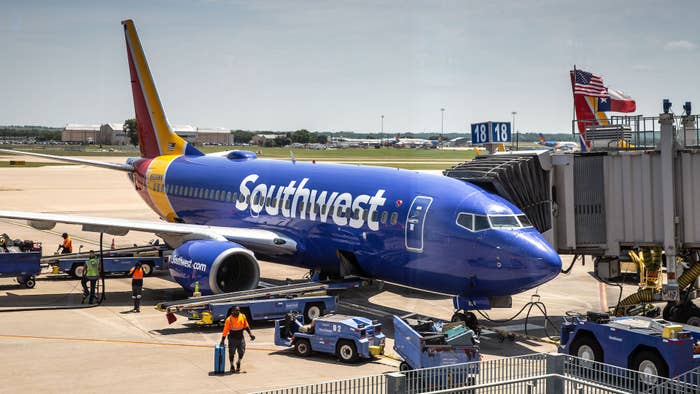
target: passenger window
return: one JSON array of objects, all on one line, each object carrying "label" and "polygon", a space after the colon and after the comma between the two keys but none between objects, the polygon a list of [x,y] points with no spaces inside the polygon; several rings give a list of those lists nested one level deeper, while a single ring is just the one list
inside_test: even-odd
[{"label": "passenger window", "polygon": [[327,208],[326,204],[323,204],[321,208],[321,214],[324,215],[326,214]]},{"label": "passenger window", "polygon": [[298,205],[298,212],[301,213],[304,211],[305,203],[302,203]]},{"label": "passenger window", "polygon": [[345,216],[349,218],[353,217],[352,216],[352,212],[351,208],[347,208],[345,211]]},{"label": "passenger window", "polygon": [[493,228],[507,228],[520,227],[519,223],[515,216],[511,215],[505,215],[503,216],[489,216],[490,221]]},{"label": "passenger window", "polygon": [[[381,217],[381,222],[382,224],[386,224],[388,216],[388,212],[387,211],[383,211]],[[375,211],[373,215],[374,216],[375,216],[377,212]],[[376,217],[374,219],[376,222]]]},{"label": "passenger window", "polygon": [[232,197],[231,192],[227,192],[226,195],[226,202],[230,202],[232,201],[231,198]]},{"label": "passenger window", "polygon": [[250,194],[249,194],[245,196],[245,202],[248,204],[250,204],[251,196]]},{"label": "passenger window", "polygon": [[205,189],[204,194],[204,199],[209,199],[210,190],[209,189]]},{"label": "passenger window", "polygon": [[393,212],[391,215],[391,217],[390,221],[391,225],[396,225],[398,220],[398,214],[397,212]]},{"label": "passenger window", "polygon": [[261,194],[260,196],[260,194],[256,194],[256,197],[254,199],[254,205],[259,205],[260,201]]},{"label": "passenger window", "polygon": [[341,206],[337,206],[335,209],[336,212],[335,215],[342,218],[343,216],[344,218],[344,211]]},{"label": "passenger window", "polygon": [[313,212],[315,213],[319,213],[320,209],[320,206],[317,202],[315,205],[314,203],[313,210],[314,208]]},{"label": "passenger window", "polygon": [[[368,210],[364,210],[363,208],[362,213],[362,220],[366,222],[368,217]],[[376,222],[376,217],[375,220]]]},{"label": "passenger window", "polygon": [[274,198],[272,198],[270,207],[277,207],[277,201],[276,197]]},{"label": "passenger window", "polygon": [[474,215],[465,213],[460,213],[458,216],[457,220],[457,224],[469,230],[474,231],[473,220]]},{"label": "passenger window", "polygon": [[291,201],[290,199],[286,199],[284,203],[285,209],[290,209]]},{"label": "passenger window", "polygon": [[523,227],[531,227],[533,226],[531,222],[529,220],[526,215],[518,215],[517,217]]},{"label": "passenger window", "polygon": [[219,199],[220,201],[221,194],[220,196],[220,192],[218,189],[215,193],[215,197],[214,199],[218,201]]},{"label": "passenger window", "polygon": [[483,230],[490,228],[490,225],[486,216],[480,215],[475,215],[474,218],[474,231],[478,231]]},{"label": "passenger window", "polygon": [[354,216],[352,217],[356,220],[359,219],[360,215],[360,209],[358,208],[356,208],[354,212]]}]

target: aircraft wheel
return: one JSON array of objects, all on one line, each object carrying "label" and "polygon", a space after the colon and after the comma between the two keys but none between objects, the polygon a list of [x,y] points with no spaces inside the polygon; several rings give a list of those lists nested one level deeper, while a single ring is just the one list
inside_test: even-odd
[{"label": "aircraft wheel", "polygon": [[26,287],[30,289],[35,287],[36,284],[35,279],[34,277],[30,277],[24,284]]},{"label": "aircraft wheel", "polygon": [[403,361],[402,361],[399,366],[399,371],[408,371],[412,369],[411,367],[407,362]]},{"label": "aircraft wheel", "polygon": [[476,332],[477,332],[478,328],[478,320],[475,314],[471,312],[462,313],[460,312],[456,312],[451,319],[452,322],[456,322],[463,321],[466,325],[469,328]]}]

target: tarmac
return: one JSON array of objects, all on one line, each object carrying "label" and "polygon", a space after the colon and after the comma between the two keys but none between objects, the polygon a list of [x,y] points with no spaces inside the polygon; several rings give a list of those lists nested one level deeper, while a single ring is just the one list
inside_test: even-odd
[{"label": "tarmac", "polygon": [[[393,351],[392,314],[417,313],[443,320],[449,320],[453,312],[451,297],[386,284],[382,287],[348,291],[341,294],[339,312],[366,316],[381,321],[388,336],[386,357],[351,365],[342,364],[332,356],[316,355],[304,359],[297,357],[288,349],[273,345],[274,323],[254,321],[252,328],[257,340],[248,343],[242,374],[213,375],[213,347],[220,339],[221,327],[197,327],[182,318],[169,326],[163,313],[152,308],[157,302],[186,298],[185,292],[162,271],[144,280],[144,298],[141,313],[124,313],[131,309],[130,278],[111,277],[106,280],[106,300],[102,305],[89,308],[49,310],[30,310],[38,307],[53,306],[80,307],[81,293],[79,280],[39,275],[35,289],[21,288],[13,278],[0,278],[0,352],[4,360],[0,373],[0,392],[104,392],[221,391],[241,393],[378,374],[397,370],[399,362]],[[0,205],[2,209],[60,213],[145,220],[159,220],[134,191],[126,175],[107,170],[77,165],[29,168],[0,168]],[[486,331],[482,336],[481,351],[486,359],[540,352],[555,352],[558,348],[547,336],[558,336],[558,327],[567,311],[601,310],[598,282],[591,275],[593,264],[589,259],[583,267],[579,262],[571,271],[536,289],[514,296],[512,308],[487,311],[491,319],[504,319],[512,316],[534,297],[545,304],[549,319],[545,320],[540,310],[532,308],[529,320],[522,314],[510,321],[489,322],[478,316],[484,325],[508,330],[517,334],[513,340]],[[99,234],[82,232],[79,226],[57,225],[55,229],[44,231],[32,229],[22,222],[0,219],[0,233],[7,233],[13,238],[38,240],[43,243],[45,255],[55,253],[62,231],[71,234],[75,250],[98,249]],[[261,261],[262,279],[272,283],[302,278],[306,270]],[[154,238],[152,234],[132,232],[126,236],[113,238],[117,247],[142,244]],[[618,288],[606,286],[604,300],[614,306],[618,295]],[[635,286],[632,282],[623,288],[624,295],[634,292]],[[113,237],[105,235],[105,248],[109,248]],[[124,158],[99,158],[106,161],[124,162]],[[565,269],[573,256],[562,256]]]}]

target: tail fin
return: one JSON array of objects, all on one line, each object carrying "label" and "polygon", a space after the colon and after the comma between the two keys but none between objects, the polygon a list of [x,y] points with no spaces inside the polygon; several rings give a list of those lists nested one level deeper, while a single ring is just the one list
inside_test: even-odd
[{"label": "tail fin", "polygon": [[539,141],[542,143],[546,142],[546,140],[543,134],[541,133],[539,133]]},{"label": "tail fin", "polygon": [[138,133],[138,139],[142,158],[152,158],[164,155],[194,155],[199,156],[203,154],[171,130],[161,103],[139,39],[134,24],[133,20],[126,20],[121,22],[124,27],[134,103]]}]

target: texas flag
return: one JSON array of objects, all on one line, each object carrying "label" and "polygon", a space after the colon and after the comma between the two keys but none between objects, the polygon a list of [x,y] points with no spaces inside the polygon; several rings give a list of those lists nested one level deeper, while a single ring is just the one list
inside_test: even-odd
[{"label": "texas flag", "polygon": [[597,110],[601,112],[632,112],[636,111],[636,103],[632,98],[617,90],[607,87],[607,97],[598,97],[598,103]]}]

